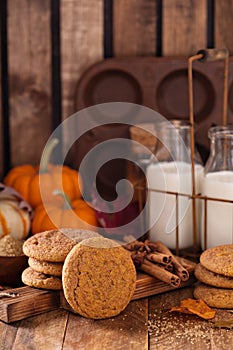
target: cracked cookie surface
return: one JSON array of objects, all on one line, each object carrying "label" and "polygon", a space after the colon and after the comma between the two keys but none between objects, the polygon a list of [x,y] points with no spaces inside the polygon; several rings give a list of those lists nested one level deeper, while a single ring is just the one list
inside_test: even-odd
[{"label": "cracked cookie surface", "polygon": [[66,299],[70,305],[75,311],[83,316],[90,318],[97,319],[112,317],[123,311],[130,301],[136,288],[136,270],[130,255],[122,246],[111,240],[106,238],[99,237],[84,240],[73,248],[66,258],[64,263],[62,277],[64,294]]},{"label": "cracked cookie surface", "polygon": [[68,238],[68,237],[58,230],[52,230],[50,231],[46,231],[36,234],[25,241],[23,246],[23,250],[24,254],[28,256],[39,260],[43,260],[51,262],[63,262],[71,249],[76,245],[76,241],[72,239]]},{"label": "cracked cookie surface", "polygon": [[233,308],[233,291],[232,289],[220,288],[209,286],[203,283],[199,283],[194,289],[194,297],[197,299],[201,299],[206,302],[206,304],[212,307],[227,309],[229,309]]}]

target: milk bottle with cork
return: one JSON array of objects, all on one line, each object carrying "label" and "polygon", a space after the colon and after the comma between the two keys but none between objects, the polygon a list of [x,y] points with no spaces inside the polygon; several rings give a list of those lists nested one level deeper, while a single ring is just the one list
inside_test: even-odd
[{"label": "milk bottle with cork", "polygon": [[202,235],[201,244],[203,249],[223,244],[233,244],[233,203],[227,202],[233,199],[233,126],[228,125],[226,126],[217,126],[210,128],[208,135],[210,139],[210,155],[205,167],[205,172],[203,184],[203,195],[207,197],[206,235],[206,240],[204,233],[204,213],[203,211],[202,226]]},{"label": "milk bottle with cork", "polygon": [[[193,246],[193,224],[192,199],[188,196],[192,194],[192,170],[190,148],[190,126],[189,122],[178,120],[170,120],[170,121],[159,123],[157,133],[158,141],[157,143],[158,147],[155,153],[155,158],[147,168],[147,177],[149,193],[149,213],[148,217],[150,230],[149,233],[150,241],[160,240],[170,248],[175,249],[177,244],[176,237],[176,231],[178,225],[178,242],[179,250]],[[195,151],[195,193],[200,193],[204,170],[202,164],[199,154]],[[199,241],[201,210],[201,201],[196,199],[196,209],[197,241]],[[179,194],[179,195],[173,194],[173,192]]]}]

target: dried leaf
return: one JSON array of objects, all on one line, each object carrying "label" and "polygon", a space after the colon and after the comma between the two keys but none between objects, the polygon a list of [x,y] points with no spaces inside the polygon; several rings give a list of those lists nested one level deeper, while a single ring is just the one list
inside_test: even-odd
[{"label": "dried leaf", "polygon": [[182,300],[179,307],[175,307],[171,308],[170,312],[175,311],[183,313],[191,314],[195,314],[204,319],[211,319],[215,317],[215,311],[210,308],[203,300],[199,300],[188,298],[190,299],[186,299]]},{"label": "dried leaf", "polygon": [[173,307],[168,311],[171,312],[178,312],[188,314],[194,314],[187,309],[183,307],[179,306],[177,307]]}]

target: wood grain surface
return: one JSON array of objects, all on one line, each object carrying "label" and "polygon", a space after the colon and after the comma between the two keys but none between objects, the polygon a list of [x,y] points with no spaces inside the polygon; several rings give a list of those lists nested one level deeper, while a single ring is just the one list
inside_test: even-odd
[{"label": "wood grain surface", "polygon": [[[61,69],[62,91],[62,121],[77,112],[75,101],[75,96],[77,88],[77,84],[83,73],[93,64],[103,59],[103,0],[80,0],[77,5],[77,0],[61,0],[61,9],[60,7],[61,21],[60,33],[61,37]],[[63,122],[63,142],[64,148],[68,148],[69,140],[78,138],[76,131],[78,127],[74,120],[74,126],[69,120],[69,124]],[[76,149],[75,147],[69,152],[68,161],[72,166],[76,167]],[[75,134],[70,134],[74,131]]]},{"label": "wood grain surface", "polygon": [[32,164],[39,163],[42,151],[49,136],[51,131],[51,62],[50,58],[51,54],[50,29],[50,10],[49,1],[45,0],[38,1],[36,0],[29,1],[25,0],[18,1],[14,0],[8,0],[8,29],[9,81],[10,125],[11,153],[12,165],[16,165],[28,162]]},{"label": "wood grain surface", "polygon": [[[183,349],[190,350],[232,350],[233,336],[232,330],[215,328],[213,324],[194,315],[187,315],[176,313],[168,313],[170,307],[178,305],[182,299],[192,297],[193,287],[190,287],[164,293],[148,298],[132,301],[122,313],[116,317],[103,320],[94,320],[88,319],[61,309],[55,310],[9,324],[0,321],[0,350],[26,350],[30,349],[43,350],[72,350],[76,349],[89,350],[109,349],[118,350],[123,350],[127,349],[136,350],[179,350]],[[218,318],[227,318],[233,320],[233,314],[229,311],[225,310],[217,310]]]},{"label": "wood grain surface", "polygon": [[[51,133],[53,123],[52,119],[51,78],[52,73],[51,58],[51,14],[50,1],[44,0],[21,1],[13,0],[6,0],[8,15],[7,20],[9,81],[10,125],[10,138],[12,166],[28,162],[33,164],[39,161],[46,141]],[[216,48],[227,47],[233,54],[233,43],[231,36],[233,25],[232,19],[233,5],[231,0],[219,1],[214,1],[214,21],[212,26],[210,13],[208,14],[208,0],[199,1],[185,0],[164,0],[159,2],[152,0],[119,0],[113,2],[112,12],[113,38],[112,36],[113,56],[152,56],[156,55],[169,56],[189,56],[207,45],[207,32],[214,36],[214,44]],[[60,23],[54,23],[60,28],[61,48],[61,57],[62,119],[65,119],[76,111],[74,98],[78,80],[86,70],[94,63],[103,59],[104,55],[104,0],[60,0]],[[3,166],[4,150],[0,147],[0,176],[4,171]],[[161,41],[162,52],[156,52],[156,48]]]},{"label": "wood grain surface", "polygon": [[83,72],[91,65],[103,58],[103,0],[79,0],[77,5],[77,0],[61,0],[61,63],[62,93],[63,119],[65,119],[75,112],[74,97],[77,83]]},{"label": "wood grain surface", "polygon": [[228,48],[231,56],[233,52],[232,29],[230,29],[232,25],[233,9],[233,2],[230,0],[226,0],[222,1],[216,1],[215,4],[216,8],[215,9],[215,46],[221,48]]},{"label": "wood grain surface", "polygon": [[60,293],[56,291],[50,291],[41,289],[33,288],[26,286],[24,287],[14,288],[8,290],[8,293],[13,293],[16,297],[2,297],[0,300],[0,320],[9,323],[27,318],[28,317],[52,310],[60,307]]},{"label": "wood grain surface", "polygon": [[164,0],[163,3],[162,34],[163,32],[162,41],[163,55],[166,56],[192,55],[196,53],[196,51],[204,47],[205,48],[207,44],[206,38],[207,26],[207,5],[206,0],[201,1],[183,0]]},{"label": "wood grain surface", "polygon": [[[160,294],[154,298],[149,298],[149,322],[150,344],[150,349],[169,349],[214,350],[212,349],[221,350],[231,350],[233,342],[233,332],[228,329],[224,329],[214,328],[212,323],[210,321],[204,320],[195,315],[188,315],[176,313],[169,313],[168,310],[175,305],[179,305],[182,299],[191,298],[193,297],[193,288],[185,288],[180,291],[177,290],[171,293]],[[233,320],[233,316],[231,312],[218,309],[220,310],[216,310],[216,319],[224,319]]]},{"label": "wood grain surface", "polygon": [[131,0],[127,1],[119,0],[114,2],[114,16],[113,20],[114,26],[114,37],[113,48],[115,56],[154,56],[156,53],[156,1],[152,0]]},{"label": "wood grain surface", "polygon": [[[3,122],[2,107],[2,103],[0,103],[0,179],[3,175],[3,140]],[[0,82],[0,97],[0,98],[2,102],[2,85]],[[0,66],[0,81],[1,83],[2,81],[2,75],[1,64]],[[1,34],[0,35],[0,46],[2,42]],[[1,61],[1,51],[0,49],[0,63]]]}]

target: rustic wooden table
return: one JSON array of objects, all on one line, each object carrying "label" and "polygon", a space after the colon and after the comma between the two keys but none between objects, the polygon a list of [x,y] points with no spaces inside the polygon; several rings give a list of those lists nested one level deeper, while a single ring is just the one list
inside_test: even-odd
[{"label": "rustic wooden table", "polygon": [[[216,328],[208,321],[202,320],[198,316],[173,313],[169,313],[168,309],[172,306],[178,305],[181,299],[192,297],[192,287],[187,287],[181,289],[138,300],[132,301],[128,306],[121,314],[114,318],[103,320],[92,320],[84,318],[63,309],[59,309],[42,314],[9,324],[0,321],[0,350],[26,350],[30,349],[41,350],[64,350],[73,349],[77,350],[81,349],[96,350],[123,350],[168,349],[197,349],[206,350],[210,349],[229,350],[233,350],[233,330]],[[232,311],[223,311],[217,310],[217,316],[224,314],[225,319],[233,321],[233,315]]]}]

